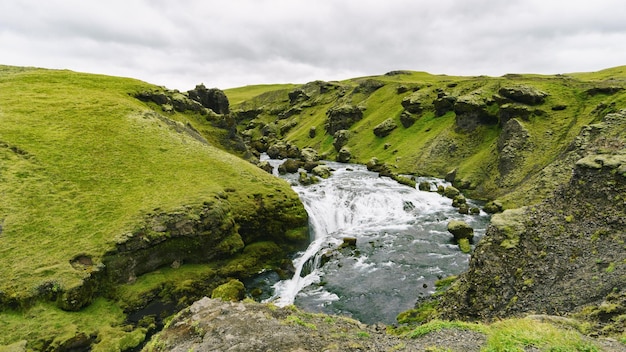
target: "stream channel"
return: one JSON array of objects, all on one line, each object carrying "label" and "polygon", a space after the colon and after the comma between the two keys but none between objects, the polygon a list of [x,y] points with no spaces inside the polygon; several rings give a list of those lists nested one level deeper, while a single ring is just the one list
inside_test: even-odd
[{"label": "stream channel", "polygon": [[[297,253],[293,259],[296,274],[290,279],[278,281],[275,274],[261,275],[253,285],[266,287],[273,294],[263,300],[281,306],[293,304],[306,311],[349,316],[369,324],[377,323],[394,324],[398,313],[413,308],[418,298],[434,293],[436,280],[466,271],[470,255],[461,252],[447,229],[447,222],[453,219],[462,220],[474,228],[474,244],[484,235],[490,217],[483,212],[478,215],[462,215],[452,205],[452,200],[434,192],[438,185],[449,185],[442,180],[433,178],[418,178],[417,182],[431,181],[431,192],[415,189],[369,171],[362,165],[325,162],[333,171],[332,176],[313,185],[303,186],[298,183],[298,173],[278,176],[289,181],[303,203],[309,216],[311,242],[306,251]],[[346,237],[357,238],[356,247],[338,248]],[[282,160],[268,160],[274,167],[275,173]],[[477,202],[468,199],[469,206],[480,206]]]}]

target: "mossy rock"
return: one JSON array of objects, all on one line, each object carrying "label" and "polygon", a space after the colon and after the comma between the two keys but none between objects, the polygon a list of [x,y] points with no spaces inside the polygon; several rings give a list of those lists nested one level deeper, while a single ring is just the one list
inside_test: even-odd
[{"label": "mossy rock", "polygon": [[378,137],[384,137],[388,135],[395,129],[398,127],[396,123],[393,119],[390,118],[385,120],[381,123],[374,127],[373,133]]},{"label": "mossy rock", "polygon": [[214,289],[211,295],[211,298],[216,299],[220,299],[224,301],[239,301],[244,298],[245,291],[245,287],[243,283],[239,280],[233,279],[224,284],[221,285]]},{"label": "mossy rock", "polygon": [[461,251],[461,252],[466,253],[466,254],[471,252],[471,248],[470,241],[468,238],[460,238],[458,242],[458,246]]},{"label": "mossy rock", "polygon": [[444,195],[448,198],[453,199],[458,196],[460,195],[460,191],[456,188],[453,186],[446,186],[444,190]]},{"label": "mossy rock", "polygon": [[316,176],[326,179],[330,177],[331,175],[331,170],[329,166],[325,165],[318,165],[312,169],[312,173]]},{"label": "mossy rock", "polygon": [[453,199],[452,206],[458,208],[462,206],[462,205],[466,205],[467,201],[465,196],[461,194],[456,195],[458,196],[453,197]]},{"label": "mossy rock", "polygon": [[455,242],[459,243],[459,240],[464,239],[472,240],[474,235],[473,229],[470,225],[463,221],[456,220],[452,220],[447,224],[447,229],[454,237]]},{"label": "mossy rock", "polygon": [[423,181],[419,183],[419,187],[418,185],[420,191],[430,191],[431,189],[431,183],[427,181]]},{"label": "mossy rock", "polygon": [[492,214],[499,213],[503,211],[503,206],[501,202],[496,200],[495,201],[491,201],[485,204],[483,208],[483,210],[487,213]]}]

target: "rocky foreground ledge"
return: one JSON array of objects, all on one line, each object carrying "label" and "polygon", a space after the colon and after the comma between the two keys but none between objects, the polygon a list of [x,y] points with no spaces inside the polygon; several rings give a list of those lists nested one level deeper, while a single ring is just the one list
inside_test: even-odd
[{"label": "rocky foreground ledge", "polygon": [[484,335],[476,331],[444,329],[425,335],[418,339],[412,339],[388,334],[385,325],[366,325],[350,318],[302,312],[294,307],[279,308],[273,305],[250,302],[227,302],[217,299],[203,298],[177,315],[162,332],[155,336],[143,350],[152,352],[161,351],[294,351],[421,351],[430,350],[479,351],[486,339]]},{"label": "rocky foreground ledge", "polygon": [[504,321],[491,325],[456,322],[444,322],[429,329],[420,329],[415,326],[388,327],[381,324],[367,325],[350,318],[316,313],[306,313],[292,306],[280,308],[270,304],[263,304],[251,301],[231,302],[215,299],[203,298],[176,315],[160,333],[154,336],[144,348],[143,352],[180,351],[233,351],[237,352],[262,351],[298,352],[329,351],[451,351],[592,351],[625,352],[626,347],[618,341],[610,339],[593,339],[584,336],[568,327],[569,321],[560,317],[542,316],[530,316],[523,319]]}]

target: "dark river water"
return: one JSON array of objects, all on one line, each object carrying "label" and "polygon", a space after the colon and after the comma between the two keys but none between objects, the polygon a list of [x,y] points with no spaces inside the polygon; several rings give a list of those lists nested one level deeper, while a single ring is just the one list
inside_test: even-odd
[{"label": "dark river water", "polygon": [[[454,219],[465,221],[475,229],[474,244],[484,235],[490,217],[482,212],[478,215],[462,215],[451,205],[452,201],[435,192],[423,191],[399,184],[391,179],[366,170],[365,166],[326,162],[334,170],[331,177],[311,186],[298,185],[296,174],[280,176],[291,182],[308,212],[312,241],[307,250],[296,255],[293,259],[296,273],[292,279],[274,282],[272,297],[265,299],[279,306],[293,304],[307,311],[346,315],[367,323],[394,323],[398,313],[413,307],[418,297],[429,295],[434,292],[436,280],[465,271],[468,265],[469,255],[463,253],[451,241],[451,236],[447,231],[447,221]],[[337,248],[347,236],[357,239],[356,247]],[[442,179],[420,179],[432,182],[434,191],[438,185],[447,185]],[[270,161],[276,168],[282,161]],[[477,204],[468,199],[469,204]]]}]

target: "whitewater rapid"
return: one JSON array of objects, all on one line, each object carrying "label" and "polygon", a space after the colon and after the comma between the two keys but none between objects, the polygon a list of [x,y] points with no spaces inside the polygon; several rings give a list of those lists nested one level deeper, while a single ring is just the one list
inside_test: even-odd
[{"label": "whitewater rapid", "polygon": [[[411,308],[417,297],[433,293],[435,279],[463,272],[467,266],[469,256],[460,252],[457,246],[452,243],[446,229],[447,222],[452,219],[464,220],[474,227],[477,240],[483,234],[488,221],[488,215],[463,215],[451,206],[451,200],[435,192],[420,191],[369,171],[363,165],[327,163],[334,170],[332,176],[313,185],[303,186],[296,182],[297,175],[280,176],[289,180],[302,201],[309,216],[312,241],[307,249],[293,257],[295,273],[291,279],[276,282],[273,287],[275,293],[267,300],[279,306],[295,304],[309,310],[350,315],[367,322],[392,322],[400,311]],[[357,238],[357,248],[336,250],[346,237]],[[442,180],[429,179],[434,190],[438,184],[446,185]],[[282,161],[271,161],[276,167]],[[322,256],[326,257],[326,263],[322,265]]]}]

